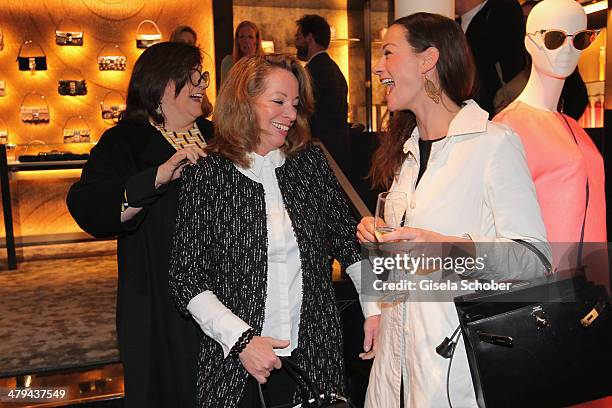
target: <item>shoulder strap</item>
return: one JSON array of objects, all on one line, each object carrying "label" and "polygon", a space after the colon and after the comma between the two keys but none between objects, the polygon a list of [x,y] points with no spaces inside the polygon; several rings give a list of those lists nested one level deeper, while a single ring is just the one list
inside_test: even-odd
[{"label": "shoulder strap", "polygon": [[[578,259],[577,266],[579,269],[582,265],[582,255],[584,243],[584,235],[586,219],[589,199],[589,190],[588,173],[587,175],[586,183],[585,206],[583,220],[581,230],[580,243],[578,253]],[[579,147],[577,139],[567,119],[563,113],[560,113],[569,130],[570,131],[575,142]]]}]

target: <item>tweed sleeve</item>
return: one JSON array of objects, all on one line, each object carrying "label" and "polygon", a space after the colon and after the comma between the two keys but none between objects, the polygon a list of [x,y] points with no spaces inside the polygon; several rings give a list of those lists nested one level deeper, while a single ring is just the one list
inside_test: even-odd
[{"label": "tweed sleeve", "polygon": [[356,237],[357,222],[351,211],[347,199],[338,182],[321,149],[317,147],[313,149],[315,153],[315,162],[316,168],[320,170],[321,194],[323,198],[323,207],[322,209],[325,220],[326,229],[325,234],[328,241],[331,244],[332,256],[340,262],[344,268],[360,261],[360,247]]},{"label": "tweed sleeve", "polygon": [[206,157],[195,165],[186,167],[182,172],[181,181],[181,187],[179,191],[175,231],[173,238],[170,264],[169,279],[170,291],[180,312],[187,316],[189,312],[186,307],[192,299],[199,294],[209,289],[208,278],[209,269],[205,258],[206,250],[211,246],[211,242],[214,237],[214,215],[213,207],[215,198],[217,194],[217,185],[210,175],[212,171]]}]

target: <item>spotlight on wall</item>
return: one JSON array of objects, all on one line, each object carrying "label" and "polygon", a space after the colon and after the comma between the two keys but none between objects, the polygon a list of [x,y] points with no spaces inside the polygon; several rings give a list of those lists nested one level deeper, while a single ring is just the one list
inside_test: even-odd
[{"label": "spotlight on wall", "polygon": [[588,4],[583,5],[584,11],[585,9],[586,14],[589,14],[597,12],[602,10],[606,10],[608,7],[608,1],[606,0],[602,0],[604,1],[595,1]]}]

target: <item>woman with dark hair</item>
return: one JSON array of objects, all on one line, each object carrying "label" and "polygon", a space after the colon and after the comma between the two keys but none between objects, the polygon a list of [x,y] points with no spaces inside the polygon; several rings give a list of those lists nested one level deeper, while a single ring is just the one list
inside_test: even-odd
[{"label": "woman with dark hair", "polygon": [[227,55],[222,59],[220,70],[221,83],[223,83],[227,77],[229,70],[243,57],[259,56],[264,55],[264,50],[263,52],[261,33],[257,25],[250,21],[246,20],[239,23],[235,31],[235,34],[232,55]]},{"label": "woman with dark hair", "polygon": [[[361,242],[401,242],[408,251],[444,260],[468,257],[482,262],[482,268],[415,271],[431,282],[457,282],[475,279],[500,280],[528,280],[545,274],[546,270],[538,255],[550,256],[540,211],[520,140],[510,128],[487,120],[489,115],[470,99],[474,80],[474,65],[465,36],[455,21],[436,14],[418,13],[394,21],[384,36],[382,58],[374,70],[387,89],[387,105],[393,114],[373,160],[371,176],[376,185],[407,194],[402,210],[405,214],[405,225],[377,239],[373,217],[364,218],[358,226],[357,235]],[[382,306],[378,343],[370,357],[375,356],[366,399],[367,407],[439,407],[447,405],[447,398],[457,407],[476,407],[476,402],[463,340],[458,340],[452,365],[436,352],[436,347],[458,327],[458,320],[451,295],[446,302],[423,299],[428,293],[410,292],[404,300]],[[535,243],[533,252],[528,246],[513,242],[519,240]],[[447,397],[447,380],[450,390]]]},{"label": "woman with dark hair", "polygon": [[297,403],[296,387],[281,367],[279,356],[288,357],[308,373],[315,384],[328,396],[344,391],[344,366],[342,356],[342,333],[331,280],[329,254],[339,260],[353,275],[359,267],[360,249],[354,234],[356,221],[321,150],[311,145],[308,117],[314,107],[309,75],[294,57],[279,54],[240,59],[222,87],[216,105],[215,138],[206,150],[210,155],[184,170],[171,263],[171,288],[180,310],[197,321],[204,333],[199,360],[198,399],[200,407],[259,407],[258,383],[263,384],[263,394],[269,406]]},{"label": "woman with dark hair", "polygon": [[204,154],[202,149],[213,132],[212,123],[201,117],[202,95],[209,82],[207,72],[202,73],[200,49],[190,45],[166,42],[153,45],[144,51],[135,64],[129,84],[126,110],[118,124],[104,133],[94,148],[78,182],[70,189],[67,200],[70,212],[81,228],[96,237],[118,237],[118,271],[117,330],[120,353],[124,369],[126,407],[195,407],[195,363],[201,333],[192,321],[181,316],[176,309],[168,288],[168,273],[171,242],[177,206],[177,181],[186,164],[193,163]]}]

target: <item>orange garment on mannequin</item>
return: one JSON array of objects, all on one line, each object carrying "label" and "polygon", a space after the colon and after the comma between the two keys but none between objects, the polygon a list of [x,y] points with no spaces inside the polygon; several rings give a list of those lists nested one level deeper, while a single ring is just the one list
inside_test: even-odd
[{"label": "orange garment on mannequin", "polygon": [[524,146],[527,160],[536,188],[538,200],[540,204],[549,242],[579,242],[584,215],[586,199],[586,181],[588,176],[589,188],[589,196],[584,235],[584,242],[606,242],[606,211],[604,181],[605,181],[603,159],[597,148],[584,130],[571,117],[565,116],[566,122],[561,113],[542,110],[530,106],[522,102],[516,101],[494,117],[494,121],[508,124],[520,137]]}]

